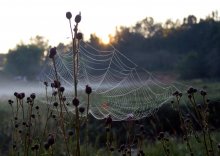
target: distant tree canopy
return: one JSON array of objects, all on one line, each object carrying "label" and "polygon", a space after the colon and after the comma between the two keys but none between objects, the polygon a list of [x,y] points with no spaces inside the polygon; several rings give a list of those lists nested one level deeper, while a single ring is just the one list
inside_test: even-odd
[{"label": "distant tree canopy", "polygon": [[27,79],[36,79],[37,74],[39,74],[41,68],[40,68],[42,64],[42,60],[44,56],[44,51],[48,48],[47,41],[44,41],[44,38],[39,36],[35,36],[37,37],[31,39],[31,43],[27,45],[21,44],[17,45],[15,49],[9,50],[9,51],[6,57],[6,63],[4,68],[5,72],[12,76],[18,76],[27,77]]},{"label": "distant tree canopy", "polygon": [[[179,20],[173,21],[169,19],[164,23],[156,23],[152,17],[148,17],[138,22],[133,27],[124,27],[122,26],[116,29],[115,35],[110,38],[111,44],[133,61],[142,67],[150,71],[169,72],[174,72],[182,78],[186,79],[199,78],[220,78],[220,19],[217,12],[213,12],[205,19],[197,19],[194,15],[190,15],[181,21]],[[38,36],[32,39],[31,38],[31,43],[27,45],[21,44],[14,49],[9,51],[4,69],[8,73],[14,76],[26,76],[30,79],[35,79],[40,70],[44,55],[43,54],[48,47],[48,42],[43,39],[45,38]],[[101,39],[94,34],[92,34],[88,42],[99,49],[104,49],[109,47],[101,43]],[[61,44],[58,46],[66,46]]]},{"label": "distant tree canopy", "polygon": [[180,75],[180,77],[185,79],[198,78],[220,78],[220,17],[218,17],[218,12],[214,12],[205,19],[198,19],[193,15],[189,15],[188,17],[184,18],[182,22],[178,20],[175,22],[169,19],[163,24],[161,23],[155,23],[153,17],[147,17],[132,27],[121,27],[116,30],[116,35],[110,39],[111,43],[128,57],[144,68],[151,71],[168,71],[175,72]]}]

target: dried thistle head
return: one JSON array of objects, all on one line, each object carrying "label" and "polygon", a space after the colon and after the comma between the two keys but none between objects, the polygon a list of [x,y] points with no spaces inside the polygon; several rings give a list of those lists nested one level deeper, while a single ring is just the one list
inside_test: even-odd
[{"label": "dried thistle head", "polygon": [[72,16],[71,12],[66,12],[66,18],[70,20],[72,17]]}]

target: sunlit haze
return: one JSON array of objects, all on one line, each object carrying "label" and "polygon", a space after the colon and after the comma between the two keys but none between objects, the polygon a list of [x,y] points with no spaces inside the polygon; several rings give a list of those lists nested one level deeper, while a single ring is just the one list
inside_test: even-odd
[{"label": "sunlit haze", "polygon": [[94,33],[102,39],[104,43],[108,43],[108,34],[114,34],[116,26],[130,26],[143,19],[146,17],[153,17],[156,22],[163,22],[167,19],[171,19],[174,20],[179,19],[181,20],[191,14],[195,15],[198,18],[204,18],[213,11],[219,10],[220,2],[219,0],[104,0],[48,0],[0,0],[0,18],[1,22],[0,29],[0,53],[7,53],[9,48],[10,49],[14,48],[18,43],[22,42],[27,43],[31,37],[38,35],[44,36],[48,40],[50,45],[54,46],[61,42],[66,43],[70,41],[70,33],[68,21],[65,17],[65,12],[70,11],[75,16],[80,10],[82,14],[82,20],[79,26],[79,30],[84,33],[85,39],[88,39],[91,33]]}]

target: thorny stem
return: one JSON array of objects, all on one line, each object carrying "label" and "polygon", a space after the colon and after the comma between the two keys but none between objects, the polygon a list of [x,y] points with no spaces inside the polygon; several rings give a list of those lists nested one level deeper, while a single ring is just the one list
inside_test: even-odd
[{"label": "thorny stem", "polygon": [[179,116],[180,120],[181,128],[184,134],[185,131],[186,143],[188,148],[191,154],[192,152],[193,154],[192,149],[189,142],[188,132],[186,127],[185,122],[184,122],[182,113],[180,109],[180,97],[176,96],[178,111]]},{"label": "thorny stem", "polygon": [[[77,80],[78,64],[78,50],[76,37],[78,29],[78,22],[75,26],[74,30],[74,34],[73,36],[73,31],[71,23],[71,20],[69,20],[69,25],[70,25],[72,41],[73,51],[73,61],[74,77],[74,89],[75,97],[77,97]],[[76,115],[76,140],[77,144],[76,149],[76,155],[79,156],[80,156],[80,145],[79,138],[80,140],[79,136],[80,137],[79,135],[80,131],[79,122],[79,115],[78,108],[77,106],[75,111]]]},{"label": "thorny stem", "polygon": [[[62,95],[59,89],[60,87],[59,85],[58,88],[58,94],[60,109],[60,124],[62,131],[66,147],[67,151],[67,154],[70,155],[69,149],[68,146],[68,141],[65,133],[65,129],[64,120],[63,112],[62,108],[63,110],[62,101]],[[55,60],[56,59],[52,58],[54,68],[56,81],[59,82],[58,79],[57,69],[56,67]]]},{"label": "thorny stem", "polygon": [[86,155],[88,155],[88,152],[87,154],[88,150],[89,139],[88,132],[88,117],[90,102],[90,97],[88,93],[88,96],[87,101],[88,99],[87,104],[86,117]]},{"label": "thorny stem", "polygon": [[194,109],[196,112],[198,119],[199,120],[201,121],[201,124],[198,124],[201,126],[203,135],[203,139],[206,152],[206,155],[209,156],[209,152],[207,143],[206,138],[206,132],[205,128],[203,124],[203,118],[201,114],[196,105],[196,101],[193,93],[192,96],[192,100],[190,97],[190,102],[191,102],[194,108]]}]

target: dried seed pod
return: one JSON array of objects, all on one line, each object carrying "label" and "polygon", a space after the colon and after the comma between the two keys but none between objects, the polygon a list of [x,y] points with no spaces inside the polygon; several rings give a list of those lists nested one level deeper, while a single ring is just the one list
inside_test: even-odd
[{"label": "dried seed pod", "polygon": [[71,12],[66,12],[66,18],[70,20],[72,17],[72,16]]},{"label": "dried seed pod", "polygon": [[80,113],[84,113],[85,109],[84,107],[79,107],[79,111]]},{"label": "dried seed pod", "polygon": [[76,37],[79,41],[80,40],[83,38],[83,34],[79,32],[80,33],[77,33]]},{"label": "dried seed pod", "polygon": [[79,101],[76,97],[72,100],[72,104],[76,107],[79,105]]},{"label": "dried seed pod", "polygon": [[36,97],[35,93],[32,93],[30,96],[32,100],[33,98],[33,101]]},{"label": "dried seed pod", "polygon": [[79,13],[79,14],[75,16],[75,22],[78,24],[81,20],[81,13]]},{"label": "dried seed pod", "polygon": [[92,92],[92,88],[88,85],[86,85],[86,89],[85,90],[86,94],[91,94]]},{"label": "dried seed pod", "polygon": [[57,50],[56,52],[56,47],[54,47],[50,49],[49,58],[52,58],[50,59],[54,58],[55,54],[56,56]]}]

